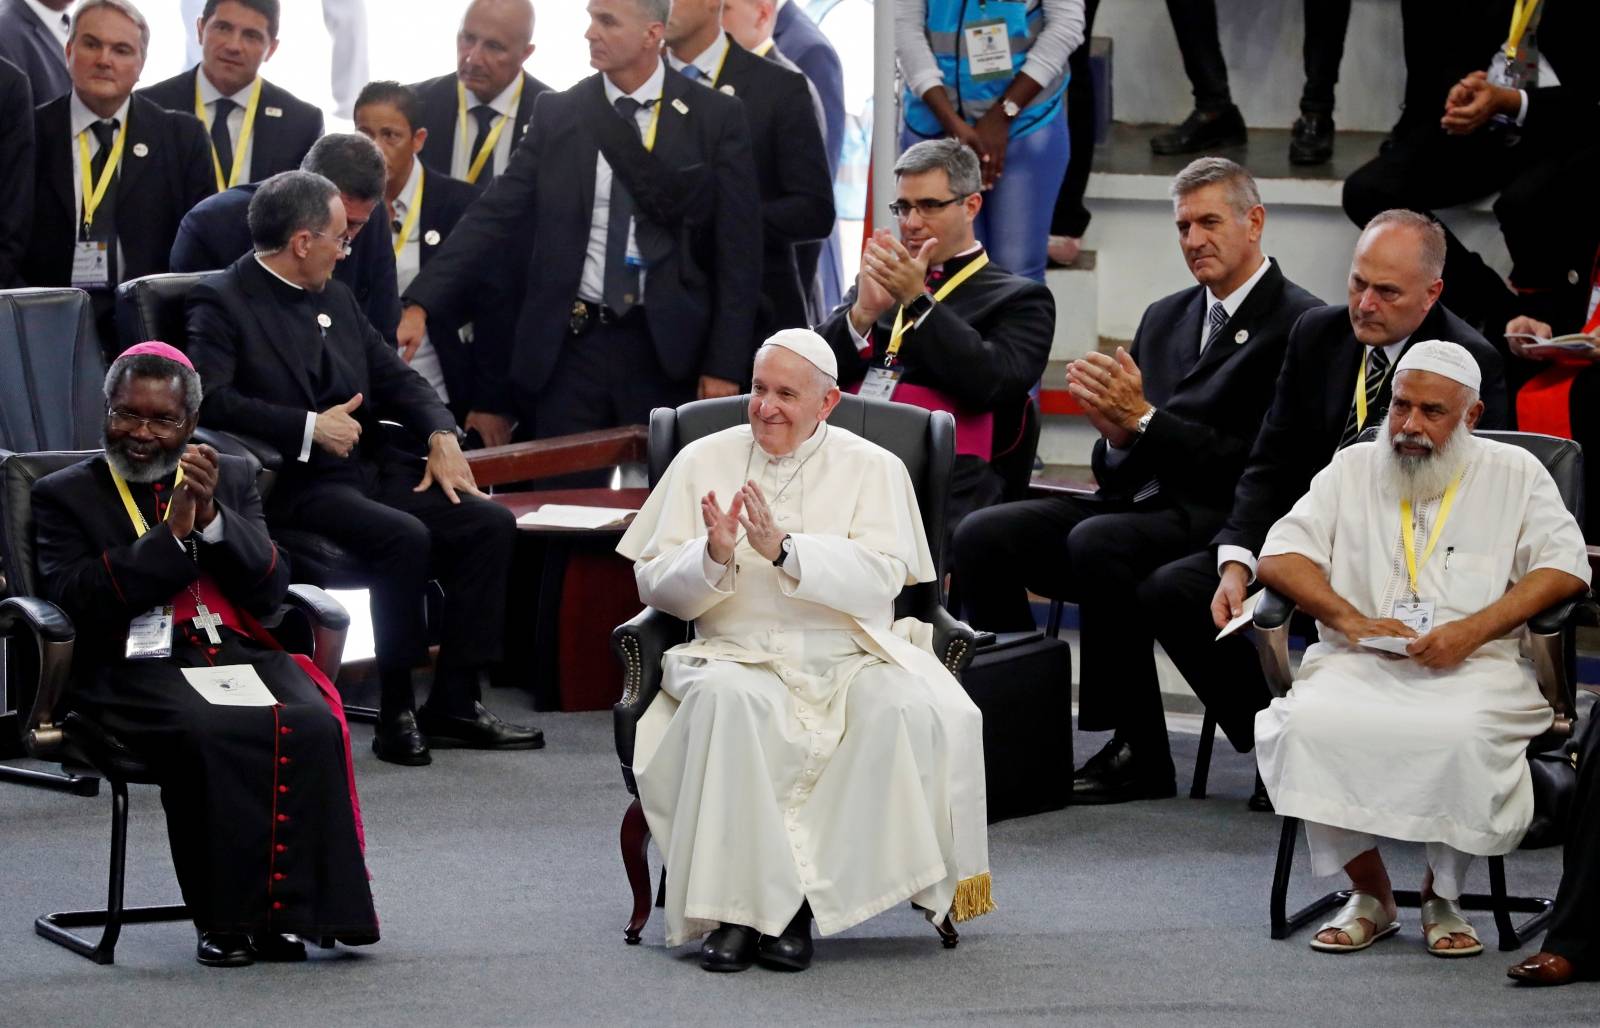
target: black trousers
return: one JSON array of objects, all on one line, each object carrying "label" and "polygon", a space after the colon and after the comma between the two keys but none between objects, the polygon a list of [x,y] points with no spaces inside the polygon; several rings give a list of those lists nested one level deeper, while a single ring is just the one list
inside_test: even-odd
[{"label": "black trousers", "polygon": [[1303,0],[1304,25],[1303,52],[1305,83],[1300,103],[1301,110],[1306,113],[1332,114],[1335,104],[1335,92],[1352,4],[1351,0]]},{"label": "black trousers", "polygon": [[1158,568],[1204,546],[1219,526],[1220,517],[1208,514],[1197,517],[1158,498],[1137,505],[1073,497],[1053,497],[1003,504],[970,514],[956,530],[953,568],[969,620],[977,629],[1020,632],[1034,627],[1026,592],[1078,603],[1080,619],[1080,728],[1091,731],[1116,729],[1121,736],[1144,746],[1154,761],[1166,760],[1166,734],[1153,650],[1155,624],[1139,599],[1143,581]]},{"label": "black trousers", "polygon": [[[494,502],[468,495],[454,505],[436,485],[423,494],[412,491],[422,478],[422,462],[397,459],[368,465],[357,474],[275,490],[267,512],[271,525],[313,531],[331,539],[360,560],[365,585],[370,589],[376,656],[380,670],[407,670],[426,661],[428,635],[425,614],[425,593],[430,579],[438,582],[444,594],[440,635],[439,667],[460,670],[478,669],[501,660],[508,572],[516,532],[514,515]],[[476,695],[433,695],[429,702],[444,713],[467,713]],[[475,675],[438,675],[435,682],[453,689],[469,689]]]},{"label": "black trousers", "polygon": [[1573,803],[1569,838],[1564,848],[1563,874],[1555,902],[1554,912],[1542,949],[1565,957],[1586,974],[1600,972],[1600,721],[1591,715],[1579,745],[1578,784]]},{"label": "black trousers", "polygon": [[1220,44],[1215,0],[1166,0],[1166,5],[1176,36],[1185,72],[1191,84],[1196,108],[1204,112],[1215,112],[1226,108],[1232,104],[1227,71]]},{"label": "black trousers", "polygon": [[1083,202],[1087,181],[1092,167],[1095,144],[1096,93],[1090,65],[1092,30],[1100,0],[1086,0],[1084,41],[1069,57],[1070,80],[1065,101],[1070,145],[1069,163],[1052,216],[1051,233],[1059,236],[1082,237],[1092,217]]}]

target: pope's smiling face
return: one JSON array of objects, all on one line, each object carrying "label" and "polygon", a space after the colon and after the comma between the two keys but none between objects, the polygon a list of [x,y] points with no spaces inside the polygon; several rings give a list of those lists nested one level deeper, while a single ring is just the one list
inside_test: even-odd
[{"label": "pope's smiling face", "polygon": [[749,410],[749,420],[756,440],[765,452],[774,456],[791,454],[812,435],[820,422],[825,420],[840,400],[840,392],[831,379],[800,355],[784,347],[768,345],[759,350],[755,360]]}]

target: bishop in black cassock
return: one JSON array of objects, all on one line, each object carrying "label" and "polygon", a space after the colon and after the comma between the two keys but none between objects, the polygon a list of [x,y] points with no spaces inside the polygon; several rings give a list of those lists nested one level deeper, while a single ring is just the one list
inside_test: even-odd
[{"label": "bishop in black cassock", "polygon": [[[282,651],[256,620],[278,608],[290,581],[288,566],[268,535],[250,470],[244,461],[187,444],[200,399],[198,378],[176,349],[143,343],[115,362],[109,380],[106,452],[40,480],[33,491],[39,566],[48,597],[68,613],[77,629],[72,696],[73,706],[149,763],[159,775],[174,864],[184,899],[200,933],[200,962],[227,967],[262,958],[299,959],[304,949],[289,934],[359,946],[377,941],[378,928],[363,858],[362,826],[350,766],[347,730],[336,691],[309,661]],[[269,706],[216,706],[190,685],[181,669],[231,665],[251,666],[277,702]],[[163,604],[175,608],[169,655],[128,659],[130,623]]]}]

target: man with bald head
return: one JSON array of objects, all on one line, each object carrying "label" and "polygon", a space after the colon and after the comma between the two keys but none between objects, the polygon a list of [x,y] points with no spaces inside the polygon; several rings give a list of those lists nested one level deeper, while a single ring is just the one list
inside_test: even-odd
[{"label": "man with bald head", "polygon": [[532,113],[535,96],[549,87],[521,69],[532,54],[535,17],[531,0],[472,0],[465,11],[457,37],[457,72],[411,85],[422,103],[420,124],[429,134],[420,155],[424,164],[441,174],[485,187],[508,166],[513,151],[522,139]]},{"label": "man with bald head", "polygon": [[1399,930],[1393,889],[1376,846],[1376,836],[1426,843],[1429,866],[1421,884],[1423,935],[1430,954],[1469,957],[1483,948],[1457,903],[1473,855],[1500,855],[1516,849],[1535,812],[1526,744],[1550,727],[1553,715],[1519,646],[1527,619],[1588,587],[1590,571],[1582,534],[1544,466],[1527,450],[1471,434],[1483,411],[1480,369],[1466,348],[1431,339],[1411,346],[1397,364],[1389,409],[1377,440],[1344,448],[1312,481],[1309,492],[1269,532],[1261,551],[1259,577],[1318,621],[1319,641],[1307,650],[1292,690],[1255,717],[1260,772],[1279,813],[1304,820],[1315,874],[1346,871],[1353,890],[1347,904],[1313,937],[1312,948],[1329,952],[1357,951]]},{"label": "man with bald head", "polygon": [[633,561],[642,602],[695,625],[695,638],[665,655],[661,690],[638,723],[633,766],[645,818],[670,869],[665,896],[668,946],[707,936],[700,959],[706,971],[739,972],[755,961],[777,970],[803,970],[812,959],[811,920],[828,936],[909,900],[938,925],[992,910],[988,873],[981,715],[926,645],[927,627],[909,619],[893,624],[895,598],[906,585],[937,579],[910,476],[896,455],[827,421],[840,399],[834,353],[818,334],[797,328],[771,336],[756,353],[747,423],[695,440],[677,455],[617,548]]}]

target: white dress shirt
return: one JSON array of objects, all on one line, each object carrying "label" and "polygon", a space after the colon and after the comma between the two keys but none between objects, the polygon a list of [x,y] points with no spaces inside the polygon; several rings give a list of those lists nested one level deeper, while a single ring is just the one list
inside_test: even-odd
[{"label": "white dress shirt", "polygon": [[[597,152],[594,203],[591,220],[591,231],[579,287],[579,297],[591,303],[599,303],[603,300],[612,172],[603,152]],[[634,93],[627,94],[641,105],[662,100],[666,65],[659,62],[651,75]],[[634,114],[641,133],[647,134],[654,112],[642,105]],[[625,94],[607,77],[602,78],[607,103],[613,103]],[[640,257],[636,237],[636,223],[632,223],[628,233],[628,256],[636,259]],[[642,304],[646,295],[646,271],[641,270],[639,299]]]},{"label": "white dress shirt", "polygon": [[[508,167],[512,152],[516,144],[516,117],[521,103],[533,103],[533,98],[525,93],[513,103],[521,71],[499,95],[487,103],[498,115],[504,115],[507,120],[494,148],[494,173],[497,177]],[[478,124],[471,110],[483,102],[468,88],[466,94],[467,112],[465,124],[457,124],[450,176],[466,182],[475,155],[471,150],[477,138]]]},{"label": "white dress shirt", "polygon": [[[207,130],[215,123],[217,101],[226,98],[235,104],[227,119],[227,127],[233,150],[234,164],[243,169],[236,181],[240,184],[253,182],[250,163],[254,145],[254,131],[241,152],[238,145],[244,124],[245,112],[255,85],[254,81],[236,93],[225,96],[213,85],[201,67],[197,73],[200,94],[207,111]],[[230,169],[223,169],[230,183],[234,181]]]},{"label": "white dress shirt", "polygon": [[[78,214],[76,239],[82,237],[83,190],[82,186],[83,172],[78,136],[86,132],[91,161],[100,151],[99,139],[89,128],[95,122],[103,120],[83,103],[76,91],[72,89],[69,93],[69,120],[70,134],[67,144],[71,153],[74,207]],[[113,116],[118,124],[117,137],[126,131],[132,97],[125,99]],[[120,270],[124,265],[123,248],[119,237],[116,243],[117,265]],[[125,148],[122,160],[137,159],[129,150]],[[108,189],[108,194],[117,187],[115,179]]]},{"label": "white dress shirt", "polygon": [[698,77],[690,76],[692,80],[707,86],[714,86],[728,50],[728,37],[724,31],[719,30],[716,39],[691,61],[679,60],[669,49],[666,53],[667,62],[674,70],[682,73],[686,67],[692,65],[699,72]]},{"label": "white dress shirt", "polygon": [[[420,213],[408,232],[396,258],[397,286],[402,295],[421,270],[422,225]],[[425,330],[422,341],[415,352],[410,366],[427,380],[444,404],[450,402],[438,353]],[[420,161],[413,157],[411,168],[406,184],[393,202],[394,220],[403,227],[411,210],[419,182],[423,180]],[[424,184],[424,202],[426,202],[427,190]]]}]

